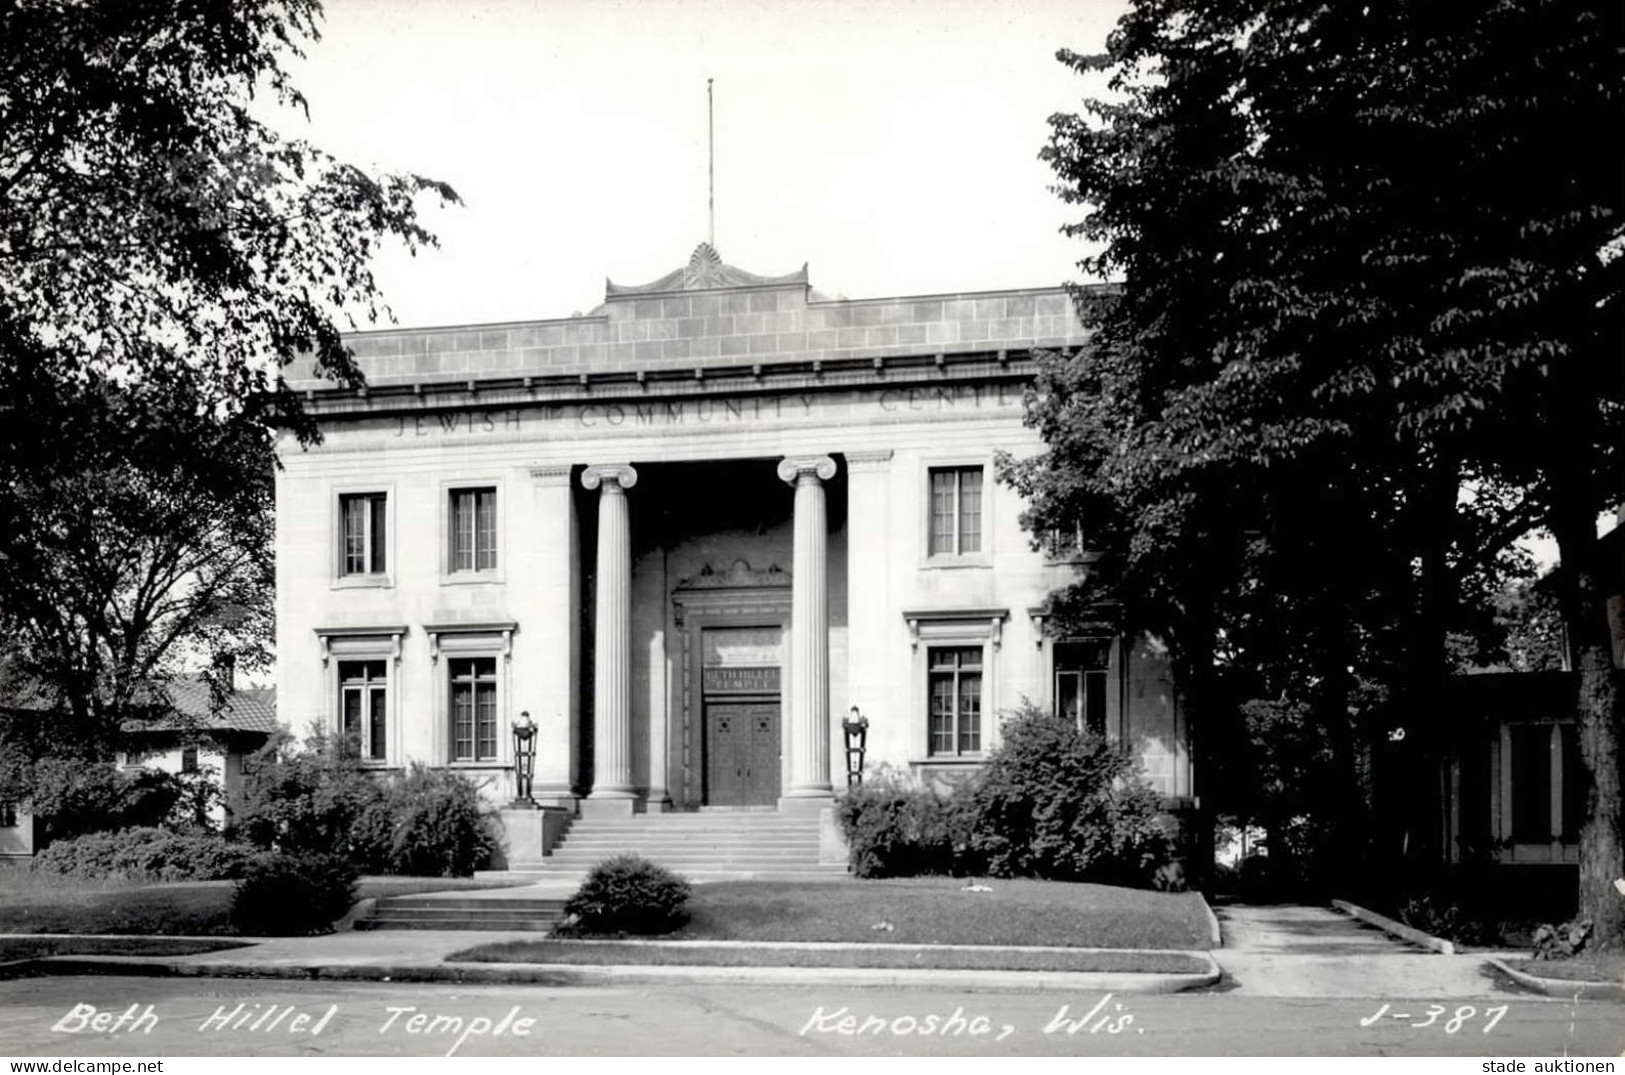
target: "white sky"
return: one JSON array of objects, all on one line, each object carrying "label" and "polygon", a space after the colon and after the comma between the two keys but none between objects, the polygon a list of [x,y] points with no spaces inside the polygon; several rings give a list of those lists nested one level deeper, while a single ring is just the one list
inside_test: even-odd
[{"label": "white sky", "polygon": [[725,261],[756,273],[780,275],[809,262],[813,285],[826,294],[859,297],[1054,285],[1074,277],[1083,246],[1056,233],[1073,214],[1047,188],[1052,176],[1037,156],[1055,111],[1077,111],[1088,86],[1053,58],[1057,47],[1099,52],[1122,5],[1118,0],[1025,0],[1019,5],[957,0],[772,4],[747,0],[647,0],[587,3],[582,0],[329,0],[323,38],[292,71],[310,103],[310,121],[289,112],[278,125],[353,163],[430,175],[453,184],[467,204],[426,218],[444,245],[413,260],[399,254],[380,261],[380,279],[400,325],[411,326],[559,317],[599,304],[606,275],[619,283],[643,283],[682,265],[706,234],[706,77],[715,78],[717,248]]}]

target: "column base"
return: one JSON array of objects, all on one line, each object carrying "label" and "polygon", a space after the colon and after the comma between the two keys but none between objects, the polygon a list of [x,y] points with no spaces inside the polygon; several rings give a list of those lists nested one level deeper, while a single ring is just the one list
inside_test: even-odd
[{"label": "column base", "polygon": [[637,813],[643,812],[644,803],[632,792],[606,792],[596,791],[578,802],[580,815],[583,819],[599,817],[611,818],[616,817],[629,817]]},{"label": "column base", "polygon": [[780,798],[777,804],[780,813],[814,814],[833,806],[834,798],[832,789],[803,789]]}]

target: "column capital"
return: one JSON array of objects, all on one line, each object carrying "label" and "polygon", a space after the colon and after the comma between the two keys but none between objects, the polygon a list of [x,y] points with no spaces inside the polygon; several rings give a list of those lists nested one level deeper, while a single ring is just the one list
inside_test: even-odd
[{"label": "column capital", "polygon": [[571,464],[551,464],[549,465],[534,465],[529,468],[529,475],[537,485],[547,487],[568,486],[572,468]]},{"label": "column capital", "polygon": [[581,475],[582,486],[588,490],[598,489],[602,483],[605,493],[632,488],[637,483],[637,473],[634,468],[627,464],[605,464],[588,466]]},{"label": "column capital", "polygon": [[849,451],[844,453],[848,473],[881,471],[888,468],[894,453],[892,449],[868,449],[864,450]]},{"label": "column capital", "polygon": [[833,459],[828,456],[805,456],[803,457],[786,457],[778,463],[777,472],[780,479],[788,483],[797,484],[805,477],[816,481],[827,481],[834,477],[836,470],[836,465]]}]

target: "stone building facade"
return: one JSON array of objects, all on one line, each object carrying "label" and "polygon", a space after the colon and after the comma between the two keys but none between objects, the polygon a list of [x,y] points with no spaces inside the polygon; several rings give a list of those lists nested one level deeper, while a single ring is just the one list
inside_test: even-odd
[{"label": "stone building facade", "polygon": [[367,764],[394,769],[415,760],[468,772],[498,801],[513,796],[513,722],[524,712],[537,724],[536,799],[572,814],[824,805],[847,783],[842,722],[856,708],[868,722],[867,760],[927,775],[974,766],[999,740],[999,717],[1027,698],[1133,743],[1171,806],[1193,795],[1187,734],[1162,652],[1153,640],[1123,638],[1108,625],[1086,638],[1053,638],[1044,630],[1045,595],[1087,565],[1088,555],[1069,540],[1038,551],[1019,524],[1020,498],[994,480],[995,453],[1039,450],[1021,409],[1036,349],[1076,347],[1084,338],[1069,297],[1059,288],[864,300],[829,300],[810,287],[806,271],[766,278],[727,266],[703,243],[687,266],[642,287],[607,286],[604,304],[584,317],[510,324],[361,333],[350,339],[369,386],[353,392],[313,379],[296,382],[325,435],[313,448],[283,441],[277,495],[278,700],[285,724],[353,730]]}]

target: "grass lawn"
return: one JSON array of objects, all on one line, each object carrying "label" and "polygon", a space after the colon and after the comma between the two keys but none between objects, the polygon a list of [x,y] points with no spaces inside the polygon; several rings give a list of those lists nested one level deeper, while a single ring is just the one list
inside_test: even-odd
[{"label": "grass lawn", "polygon": [[76,937],[72,938],[0,938],[0,963],[56,955],[126,955],[181,956],[244,947],[242,942],[158,938]]},{"label": "grass lawn", "polygon": [[[0,933],[164,934],[186,936],[228,936],[236,933],[228,919],[234,886],[230,881],[190,882],[140,885],[94,883],[36,874],[0,874]],[[506,886],[509,882],[454,878],[367,877],[357,886],[360,898],[411,894],[432,891]]]},{"label": "grass lawn", "polygon": [[589,944],[545,940],[507,942],[484,945],[452,954],[447,962],[589,964],[594,965],[641,965],[957,969],[1049,971],[1102,971],[1176,973],[1198,973],[1208,969],[1205,963],[1180,953],[1056,952],[1013,953],[925,947],[895,948],[872,945],[842,949],[736,948],[721,946],[672,946],[641,944]]},{"label": "grass lawn", "polygon": [[1208,922],[1197,894],[1171,894],[1109,886],[1025,880],[982,880],[991,892],[965,892],[968,880],[933,877],[889,880],[806,883],[734,882],[696,885],[688,905],[689,921],[670,939],[768,941],[822,941],[1182,949],[1209,948]]},{"label": "grass lawn", "polygon": [[1543,978],[1595,982],[1609,982],[1625,986],[1625,952],[1584,954],[1570,959],[1538,960],[1529,959],[1508,961],[1508,965],[1527,974]]}]

